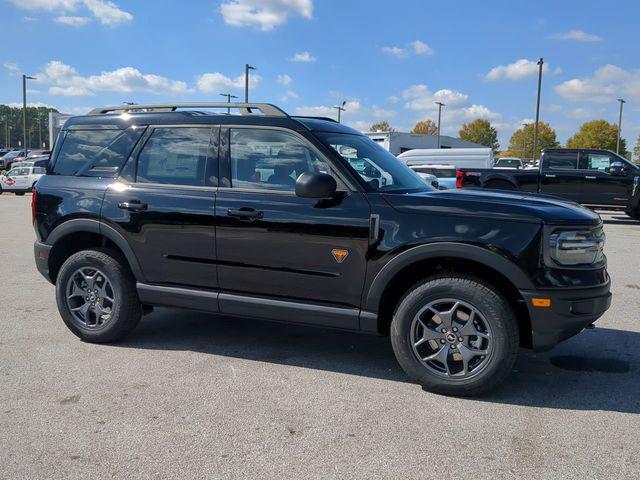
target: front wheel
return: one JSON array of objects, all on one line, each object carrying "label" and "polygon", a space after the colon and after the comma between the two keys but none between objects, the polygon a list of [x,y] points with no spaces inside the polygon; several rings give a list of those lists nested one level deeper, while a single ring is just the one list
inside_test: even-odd
[{"label": "front wheel", "polygon": [[78,252],[68,258],[61,267],[56,280],[56,299],[59,312],[68,328],[76,335],[85,341],[96,343],[112,342],[123,338],[137,326],[142,314],[142,308],[138,298],[134,280],[124,261],[113,251],[106,249],[92,249]]},{"label": "front wheel", "polygon": [[391,340],[396,358],[409,377],[429,391],[441,394],[459,396],[470,396],[482,394],[494,388],[508,376],[515,362],[519,345],[518,323],[507,301],[495,288],[474,277],[452,275],[429,279],[413,287],[400,302],[394,314],[391,329]]}]

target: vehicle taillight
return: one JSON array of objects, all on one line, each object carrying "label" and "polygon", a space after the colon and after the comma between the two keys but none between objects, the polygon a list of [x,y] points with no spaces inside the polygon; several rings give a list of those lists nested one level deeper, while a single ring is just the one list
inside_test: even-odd
[{"label": "vehicle taillight", "polygon": [[458,170],[456,172],[456,188],[458,188],[458,189],[462,188],[463,178],[464,175],[462,171]]},{"label": "vehicle taillight", "polygon": [[35,187],[32,190],[31,208],[32,218],[32,223],[36,222],[35,221],[36,213],[36,209],[37,191]]}]

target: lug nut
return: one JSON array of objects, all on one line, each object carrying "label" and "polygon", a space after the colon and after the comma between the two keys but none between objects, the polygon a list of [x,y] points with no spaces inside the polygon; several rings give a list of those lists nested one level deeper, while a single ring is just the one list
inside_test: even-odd
[{"label": "lug nut", "polygon": [[441,330],[442,333],[446,333],[446,328],[443,327]]},{"label": "lug nut", "polygon": [[87,296],[86,299],[86,301],[89,301],[90,299],[91,298]]},{"label": "lug nut", "polygon": [[453,330],[453,332],[457,332],[459,330],[455,327],[451,330]]},{"label": "lug nut", "polygon": [[463,342],[464,341],[463,337],[460,337],[458,338],[459,342]]},{"label": "lug nut", "polygon": [[445,344],[447,342],[443,339],[441,339],[440,342],[441,344]]},{"label": "lug nut", "polygon": [[453,344],[451,344],[451,349],[455,349],[457,347]]}]

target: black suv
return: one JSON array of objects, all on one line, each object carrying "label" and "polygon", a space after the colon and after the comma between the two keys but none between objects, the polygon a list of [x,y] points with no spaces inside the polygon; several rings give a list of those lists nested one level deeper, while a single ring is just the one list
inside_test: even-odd
[{"label": "black suv", "polygon": [[[39,271],[55,285],[58,309],[69,330],[87,342],[115,342],[133,330],[143,314],[158,305],[389,335],[398,361],[409,376],[429,390],[451,395],[473,395],[489,390],[510,373],[520,344],[542,351],[579,332],[602,315],[610,305],[610,282],[606,269],[603,227],[598,215],[574,203],[549,197],[504,192],[435,190],[383,148],[356,131],[326,118],[292,117],[271,104],[210,104],[132,105],[103,108],[68,120],[59,136],[46,174],[37,184],[33,197],[33,218],[36,232],[35,259]],[[241,114],[215,114],[211,109],[228,107]],[[375,166],[375,176],[357,166],[364,163]]]}]

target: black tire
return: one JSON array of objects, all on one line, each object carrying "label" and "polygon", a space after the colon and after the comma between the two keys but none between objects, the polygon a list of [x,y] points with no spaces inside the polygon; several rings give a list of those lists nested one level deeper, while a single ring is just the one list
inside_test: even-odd
[{"label": "black tire", "polygon": [[[425,280],[411,288],[399,303],[394,314],[390,334],[394,352],[399,363],[410,378],[428,391],[440,394],[456,396],[474,396],[490,391],[503,381],[509,375],[516,360],[519,346],[519,333],[518,324],[513,312],[505,298],[492,286],[481,280],[468,276],[452,274],[448,276],[435,277]],[[479,358],[481,368],[467,377],[454,378],[444,373],[439,374],[419,360],[411,339],[411,333],[414,319],[424,307],[441,299],[455,299],[472,306],[479,312],[490,329],[492,343],[488,354]],[[457,348],[445,343],[440,348]],[[445,338],[434,341],[436,345],[443,342]],[[455,357],[447,357],[452,360],[455,365]]]},{"label": "black tire", "polygon": [[15,195],[20,196],[22,196],[26,193],[22,192],[15,192]]},{"label": "black tire", "polygon": [[[104,343],[111,342],[121,339],[135,329],[142,316],[142,309],[135,286],[135,281],[125,261],[115,252],[109,249],[97,248],[78,252],[68,258],[61,267],[56,280],[56,299],[59,312],[68,328],[77,336],[85,341],[93,343]],[[113,298],[112,308],[108,320],[102,326],[85,326],[79,321],[71,310],[67,297],[70,278],[81,268],[94,269],[103,272],[110,282]]]},{"label": "black tire", "polygon": [[484,188],[500,190],[514,191],[516,188],[511,184],[505,181],[491,181],[491,182],[486,183]]},{"label": "black tire", "polygon": [[640,220],[640,207],[634,211],[630,210],[625,210],[626,215],[627,215],[631,218],[636,220]]}]

